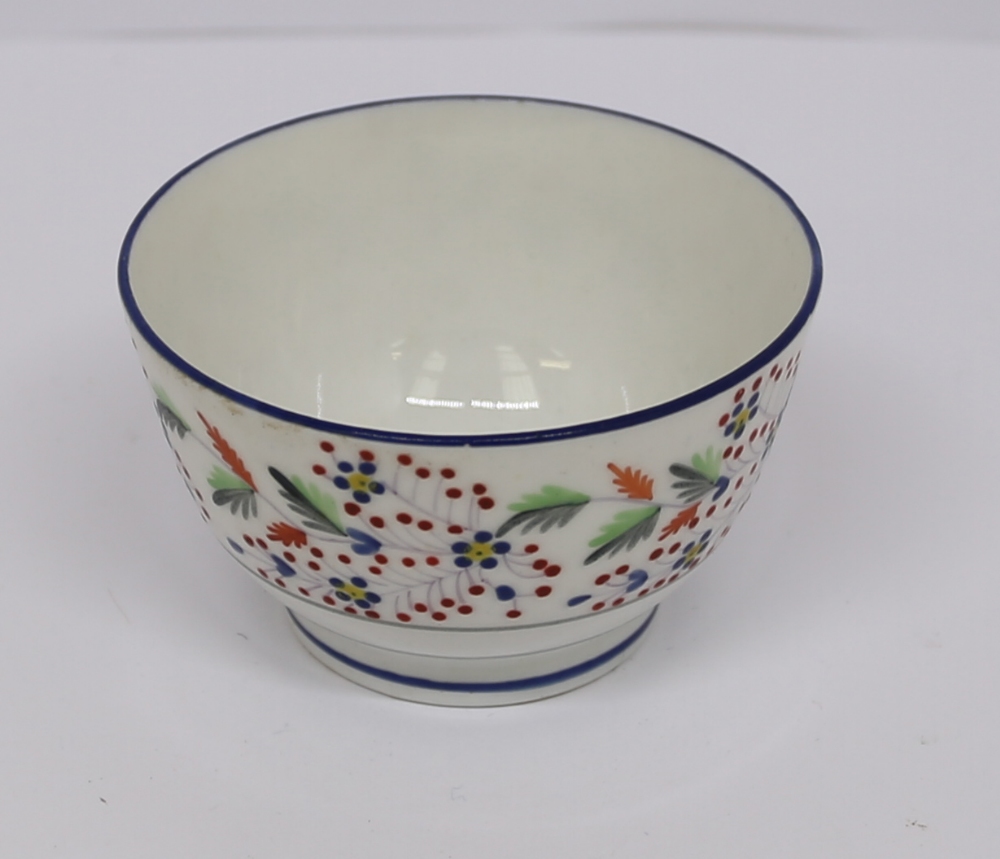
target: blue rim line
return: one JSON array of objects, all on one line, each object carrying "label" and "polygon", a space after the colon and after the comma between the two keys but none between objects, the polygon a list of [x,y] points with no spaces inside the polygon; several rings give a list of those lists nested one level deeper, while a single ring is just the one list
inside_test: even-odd
[{"label": "blue rim line", "polygon": [[[491,95],[453,95],[392,99],[359,104],[313,113],[264,128],[225,144],[194,162],[167,181],[145,204],[128,229],[119,255],[118,278],[120,295],[130,320],[142,336],[163,359],[205,387],[243,406],[278,419],[324,432],[389,443],[431,446],[492,446],[529,444],[583,436],[618,430],[664,417],[712,398],[765,367],[787,347],[802,330],[814,310],[819,295],[823,269],[821,252],[816,236],[805,216],[785,191],[753,166],[725,150],[696,136],[658,122],[615,110],[552,99]],[[429,434],[389,431],[337,423],[286,409],[250,396],[219,382],[195,367],[168,346],[153,330],[142,314],[133,294],[128,272],[131,249],[137,233],[152,208],[178,181],[207,161],[235,147],[259,137],[294,125],[351,111],[417,102],[478,100],[534,103],[587,110],[645,124],[692,141],[730,160],[758,179],[781,199],[799,222],[809,246],[813,263],[808,290],[799,311],[781,333],[760,352],[742,365],[711,383],[677,398],[634,412],[567,426],[497,434]]]},{"label": "blue rim line", "polygon": [[647,629],[656,613],[658,607],[653,609],[642,625],[624,640],[607,651],[574,666],[547,674],[513,680],[494,682],[456,682],[438,681],[396,673],[362,663],[334,649],[309,632],[292,611],[288,612],[296,626],[309,641],[323,652],[351,668],[382,680],[417,688],[446,692],[477,693],[499,693],[526,690],[560,683],[588,673],[618,656],[630,647]]}]

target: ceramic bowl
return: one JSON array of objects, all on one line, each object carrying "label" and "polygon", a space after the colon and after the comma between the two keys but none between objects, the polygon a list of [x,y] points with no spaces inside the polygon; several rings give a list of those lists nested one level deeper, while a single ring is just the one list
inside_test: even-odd
[{"label": "ceramic bowl", "polygon": [[802,336],[820,290],[821,262],[813,231],[788,196],[752,167],[707,142],[662,125],[610,111],[556,102],[496,97],[450,97],[369,104],[305,117],[243,137],[184,169],[157,192],[131,225],[120,256],[119,287],[162,426],[201,514],[231,556],[286,607],[294,632],[317,659],[359,684],[399,697],[442,704],[493,705],[543,698],[589,682],[624,660],[649,626],[658,603],[713,553],[744,505],[775,437],[798,365]]}]

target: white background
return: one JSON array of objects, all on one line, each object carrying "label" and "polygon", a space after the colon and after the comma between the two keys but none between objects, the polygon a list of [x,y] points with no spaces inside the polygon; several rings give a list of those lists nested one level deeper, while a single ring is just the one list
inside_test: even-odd
[{"label": "white background", "polygon": [[[773,3],[749,20],[708,4],[702,24],[728,17],[727,27],[572,30],[526,26],[566,18],[568,7],[542,3],[503,6],[464,33],[471,4],[428,7],[424,33],[385,32],[404,7],[359,4],[328,26],[364,25],[380,32],[253,34],[245,28],[274,23],[276,6],[178,3],[175,21],[160,7],[66,4],[5,9],[0,58],[0,535],[0,852],[9,857],[570,857],[996,857],[1000,754],[998,505],[1000,193],[999,47],[988,37],[995,5],[957,4],[953,19],[984,22],[961,39],[939,8],[878,4],[808,9]],[[786,188],[809,216],[824,248],[828,276],[784,425],[754,498],[721,551],[664,606],[639,653],[610,676],[564,697],[521,707],[478,712],[404,704],[363,691],[324,669],[295,644],[282,611],[214,544],[176,475],[127,336],[113,281],[118,246],[130,219],[161,181],[206,150],[257,127],[313,110],[375,98],[446,92],[516,93],[570,99],[639,113],[703,136],[746,158]],[[324,8],[301,4],[302,22],[323,23]],[[747,29],[781,13],[784,31]],[[629,14],[652,18],[653,6],[633,3]],[[596,2],[586,20],[610,17]],[[802,32],[819,23],[845,32]]]},{"label": "white background", "polygon": [[0,35],[61,34],[151,34],[182,36],[255,32],[267,35],[278,31],[379,32],[479,32],[547,30],[634,30],[693,29],[836,34],[860,36],[919,36],[985,39],[1000,38],[1000,5],[990,0],[843,0],[819,2],[796,0],[540,0],[507,0],[487,3],[480,0],[230,0],[144,0],[52,0],[31,3],[23,1],[0,9]]}]

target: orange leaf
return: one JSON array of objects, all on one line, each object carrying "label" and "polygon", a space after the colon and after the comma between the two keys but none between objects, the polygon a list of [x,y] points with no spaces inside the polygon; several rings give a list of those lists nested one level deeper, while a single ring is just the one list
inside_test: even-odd
[{"label": "orange leaf", "polygon": [[282,543],[286,547],[294,546],[300,548],[306,545],[308,538],[306,533],[300,529],[290,524],[283,522],[277,522],[269,525],[267,533],[268,538],[273,541]]},{"label": "orange leaf", "polygon": [[699,502],[683,510],[677,514],[663,530],[658,540],[663,540],[667,537],[680,532],[681,529],[697,521],[697,513],[701,502]]},{"label": "orange leaf", "polygon": [[258,491],[252,476],[237,453],[228,443],[217,428],[211,425],[202,413],[197,412],[205,426],[217,452],[219,453],[223,460],[235,474],[247,483],[253,490]]},{"label": "orange leaf", "polygon": [[607,467],[617,476],[613,483],[619,487],[619,493],[626,494],[629,499],[653,500],[653,479],[644,475],[640,470],[627,467],[623,470],[610,462]]}]

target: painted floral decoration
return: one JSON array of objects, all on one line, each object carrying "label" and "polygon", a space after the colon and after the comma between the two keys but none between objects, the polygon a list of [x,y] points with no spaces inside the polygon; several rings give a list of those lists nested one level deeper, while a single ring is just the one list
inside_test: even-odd
[{"label": "painted floral decoration", "polygon": [[363,577],[355,576],[347,580],[335,576],[329,579],[330,585],[335,589],[335,593],[338,598],[346,602],[350,602],[363,609],[368,609],[381,601],[381,596],[368,589],[368,583]]},{"label": "painted floral decoration", "polygon": [[741,438],[748,424],[756,416],[758,409],[757,405],[759,398],[758,392],[754,391],[748,399],[744,400],[746,392],[742,387],[736,394],[737,402],[725,424],[725,435],[737,439]]},{"label": "painted floral decoration", "polygon": [[507,542],[494,539],[493,534],[488,531],[478,531],[473,536],[471,542],[464,541],[456,542],[451,547],[456,556],[454,561],[457,567],[467,568],[477,564],[486,569],[492,569],[498,566],[498,560],[497,556],[505,554],[511,550],[511,545]]},{"label": "painted floral decoration", "polygon": [[[733,392],[726,407],[698,447],[677,461],[594,462],[590,490],[548,483],[528,487],[517,497],[499,498],[481,477],[460,475],[458,467],[434,465],[419,450],[363,443],[344,437],[317,437],[314,462],[300,469],[247,462],[229,431],[204,414],[187,415],[177,408],[163,386],[154,384],[157,411],[189,489],[233,556],[265,582],[324,608],[379,621],[427,625],[508,622],[541,622],[611,609],[645,597],[685,577],[712,553],[745,502],[773,440],[798,362],[798,355],[777,362]],[[184,462],[199,461],[196,477]],[[568,535],[553,542],[555,531]]]},{"label": "painted floral decoration", "polygon": [[371,502],[373,495],[381,495],[384,491],[384,486],[372,478],[378,468],[373,461],[374,455],[365,450],[362,454],[362,461],[356,466],[349,461],[340,461],[337,466],[340,473],[333,478],[334,485],[340,489],[350,491],[355,501],[362,505]]},{"label": "painted floral decoration", "polygon": [[704,532],[698,540],[690,542],[680,550],[680,555],[673,565],[673,570],[689,570],[699,562],[702,554],[707,547],[712,531],[709,529]]}]

